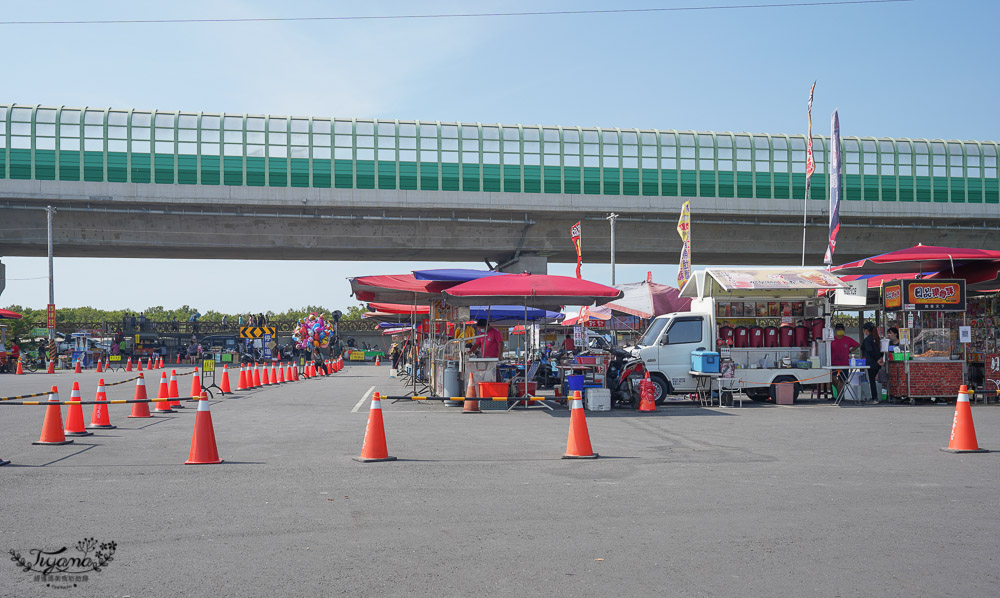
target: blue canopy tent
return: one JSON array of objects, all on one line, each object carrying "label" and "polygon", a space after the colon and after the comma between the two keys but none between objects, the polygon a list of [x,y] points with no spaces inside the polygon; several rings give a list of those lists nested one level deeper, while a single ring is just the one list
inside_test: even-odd
[{"label": "blue canopy tent", "polygon": [[506,273],[493,271],[469,269],[429,269],[423,270],[413,271],[413,276],[418,280],[448,282],[465,282],[490,276],[505,275]]}]

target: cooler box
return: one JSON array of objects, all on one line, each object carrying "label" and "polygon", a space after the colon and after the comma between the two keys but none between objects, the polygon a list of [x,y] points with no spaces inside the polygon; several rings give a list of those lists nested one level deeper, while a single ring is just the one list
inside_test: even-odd
[{"label": "cooler box", "polygon": [[611,407],[611,390],[603,388],[587,388],[585,394],[584,406],[586,410],[593,411],[610,411]]},{"label": "cooler box", "polygon": [[718,352],[704,351],[691,351],[691,367],[692,371],[708,373],[720,373],[720,357]]}]

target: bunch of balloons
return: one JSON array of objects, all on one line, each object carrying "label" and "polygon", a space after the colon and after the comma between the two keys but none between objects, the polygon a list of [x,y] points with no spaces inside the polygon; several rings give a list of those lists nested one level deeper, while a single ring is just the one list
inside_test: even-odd
[{"label": "bunch of balloons", "polygon": [[297,347],[301,349],[310,349],[314,347],[328,348],[334,336],[334,329],[326,323],[325,314],[317,315],[316,313],[312,313],[304,318],[300,319],[293,333],[292,337]]}]

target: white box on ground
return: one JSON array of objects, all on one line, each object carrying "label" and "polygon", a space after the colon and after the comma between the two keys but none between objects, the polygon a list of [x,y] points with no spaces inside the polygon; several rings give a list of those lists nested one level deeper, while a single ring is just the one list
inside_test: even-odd
[{"label": "white box on ground", "polygon": [[611,395],[609,389],[599,388],[587,388],[585,391],[585,397],[584,406],[586,410],[593,411],[610,411],[611,405]]}]

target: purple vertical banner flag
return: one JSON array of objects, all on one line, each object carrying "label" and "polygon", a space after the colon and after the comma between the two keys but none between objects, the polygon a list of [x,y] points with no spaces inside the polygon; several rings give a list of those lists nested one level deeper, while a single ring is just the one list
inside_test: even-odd
[{"label": "purple vertical banner flag", "polygon": [[829,224],[829,240],[823,263],[829,266],[833,264],[833,256],[836,246],[836,239],[840,229],[839,206],[842,194],[841,179],[841,150],[839,116],[836,110],[832,113],[831,124],[832,131],[830,149],[830,201]]}]

